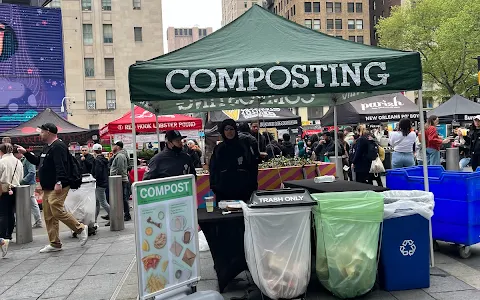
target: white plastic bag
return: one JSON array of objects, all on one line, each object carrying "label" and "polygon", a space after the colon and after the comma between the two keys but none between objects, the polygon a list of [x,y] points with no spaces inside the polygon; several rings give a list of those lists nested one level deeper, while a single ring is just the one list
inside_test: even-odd
[{"label": "white plastic bag", "polygon": [[92,175],[83,177],[82,182],[83,182],[79,189],[73,190],[72,188],[67,195],[64,205],[65,211],[70,213],[80,222],[86,225],[91,226],[95,223],[96,205],[96,198],[95,196],[96,182]]},{"label": "white plastic bag", "polygon": [[396,218],[418,214],[429,220],[433,217],[434,203],[434,193],[416,190],[411,191],[405,190],[394,190],[382,192],[384,196],[384,219]]},{"label": "white plastic bag", "polygon": [[263,208],[251,209],[242,201],[245,223],[245,252],[247,264],[254,281],[264,295],[272,299],[293,299],[305,293],[310,279],[311,265],[310,226],[311,207]]},{"label": "white plastic bag", "polygon": [[208,243],[204,234],[203,231],[199,231],[198,233],[199,243],[199,251],[202,252],[206,252],[210,250]]},{"label": "white plastic bag", "polygon": [[380,158],[379,159],[378,155],[376,159],[372,161],[371,166],[370,172],[368,173],[377,174],[384,173],[385,171],[384,165],[383,164]]}]

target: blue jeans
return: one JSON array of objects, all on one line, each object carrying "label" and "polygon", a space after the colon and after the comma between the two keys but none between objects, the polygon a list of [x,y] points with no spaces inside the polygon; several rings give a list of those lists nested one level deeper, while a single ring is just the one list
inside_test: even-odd
[{"label": "blue jeans", "polygon": [[402,168],[406,167],[410,167],[415,165],[415,162],[413,153],[396,152],[392,152],[392,169]]},{"label": "blue jeans", "polygon": [[[469,158],[462,158],[459,163],[460,170],[463,171],[464,168],[469,164],[471,159]],[[473,171],[475,171],[474,169]]]},{"label": "blue jeans", "polygon": [[438,150],[430,148],[428,148],[426,149],[427,159],[427,165],[441,165],[440,158],[440,153]]},{"label": "blue jeans", "polygon": [[97,186],[95,191],[96,199],[96,211],[95,222],[97,222],[98,214],[99,216],[100,206],[106,211],[107,215],[110,215],[110,207],[108,203],[107,204],[105,189],[106,191],[106,188],[98,187]]}]

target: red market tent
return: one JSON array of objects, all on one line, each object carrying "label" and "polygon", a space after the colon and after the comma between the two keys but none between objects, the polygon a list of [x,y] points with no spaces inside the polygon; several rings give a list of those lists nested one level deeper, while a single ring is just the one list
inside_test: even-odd
[{"label": "red market tent", "polygon": [[[159,131],[176,130],[202,130],[202,119],[178,114],[174,114],[172,115],[166,115],[158,116]],[[135,116],[136,133],[156,133],[156,115],[138,106],[135,106],[134,112]],[[107,125],[100,130],[100,134],[103,138],[105,135],[131,133],[132,131],[132,127],[131,112],[129,112],[120,118],[107,124]]]}]

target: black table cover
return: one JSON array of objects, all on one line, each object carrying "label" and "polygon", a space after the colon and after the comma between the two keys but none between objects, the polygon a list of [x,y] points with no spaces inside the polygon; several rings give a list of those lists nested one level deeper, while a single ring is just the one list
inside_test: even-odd
[{"label": "black table cover", "polygon": [[208,242],[214,263],[214,268],[217,274],[220,293],[222,293],[228,284],[240,273],[248,269],[245,257],[244,246],[244,232],[245,230],[243,212],[239,212],[223,215],[221,210],[217,208],[211,213],[206,212],[206,208],[198,208],[197,213],[199,226],[202,230]]},{"label": "black table cover", "polygon": [[370,191],[381,192],[389,190],[386,188],[363,183],[360,183],[352,181],[338,181],[327,183],[315,183],[313,179],[304,179],[306,180],[285,181],[283,186],[290,188],[303,188],[307,189],[311,193],[322,193],[335,192],[358,191],[365,191],[372,190]]}]

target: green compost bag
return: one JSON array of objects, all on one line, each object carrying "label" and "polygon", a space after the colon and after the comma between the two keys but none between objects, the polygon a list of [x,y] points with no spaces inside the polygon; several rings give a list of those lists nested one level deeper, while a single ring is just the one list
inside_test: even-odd
[{"label": "green compost bag", "polygon": [[369,191],[361,192],[346,192],[314,194],[310,195],[319,203],[313,209],[316,234],[316,272],[321,284],[339,298],[352,298],[363,295],[370,291],[375,284],[377,267],[377,256],[380,225],[383,220],[383,194]]}]

